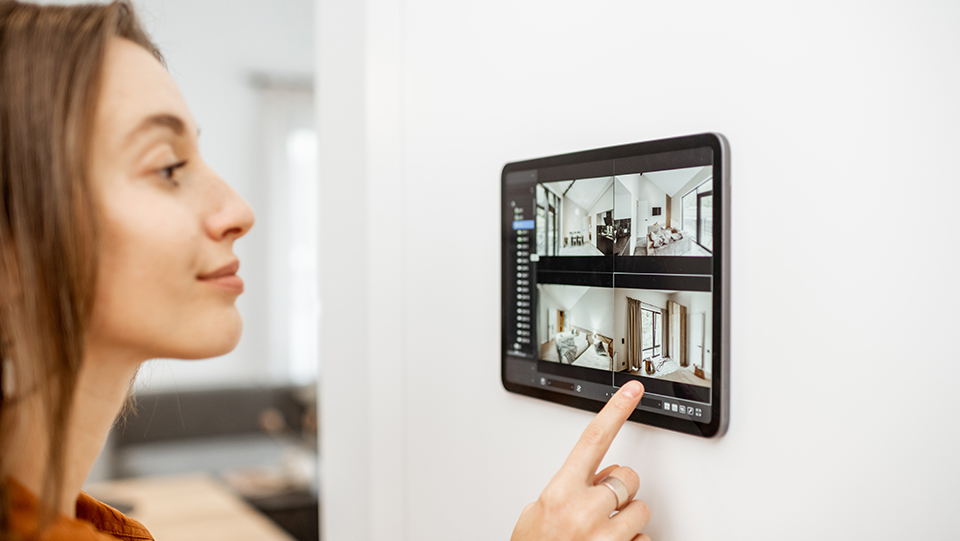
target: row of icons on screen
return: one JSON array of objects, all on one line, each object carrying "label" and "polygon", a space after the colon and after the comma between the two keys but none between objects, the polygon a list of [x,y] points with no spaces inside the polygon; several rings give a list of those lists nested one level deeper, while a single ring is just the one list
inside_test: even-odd
[{"label": "row of icons on screen", "polygon": [[698,407],[686,406],[681,404],[671,403],[663,401],[663,410],[688,415],[692,415],[698,417],[702,417],[702,409]]}]

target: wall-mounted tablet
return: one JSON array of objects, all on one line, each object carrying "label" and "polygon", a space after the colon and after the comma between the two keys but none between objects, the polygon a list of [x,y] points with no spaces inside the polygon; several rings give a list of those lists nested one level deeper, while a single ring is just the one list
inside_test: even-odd
[{"label": "wall-mounted tablet", "polygon": [[729,339],[729,150],[724,136],[708,133],[565,154],[507,164],[502,173],[502,382],[506,390],[596,412],[623,383],[636,378],[647,390],[631,420],[704,437],[722,436],[728,420]]}]

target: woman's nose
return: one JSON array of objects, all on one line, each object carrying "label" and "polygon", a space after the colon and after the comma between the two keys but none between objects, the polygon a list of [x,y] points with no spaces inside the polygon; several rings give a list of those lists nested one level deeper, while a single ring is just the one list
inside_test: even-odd
[{"label": "woman's nose", "polygon": [[214,240],[218,241],[226,239],[235,240],[246,234],[254,224],[255,218],[252,209],[238,193],[223,180],[217,177],[220,187],[219,206],[207,217],[206,224],[207,234]]}]

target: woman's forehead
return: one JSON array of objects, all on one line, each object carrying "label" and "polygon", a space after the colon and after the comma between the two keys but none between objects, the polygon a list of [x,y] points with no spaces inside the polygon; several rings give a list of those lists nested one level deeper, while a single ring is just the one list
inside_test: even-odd
[{"label": "woman's forehead", "polygon": [[183,124],[178,128],[186,132],[196,132],[195,123],[174,80],[155,57],[146,50],[133,42],[120,38],[115,38],[108,45],[105,57],[97,122],[99,135],[109,138],[112,144],[122,145],[146,126],[167,123],[172,129],[177,124]]}]

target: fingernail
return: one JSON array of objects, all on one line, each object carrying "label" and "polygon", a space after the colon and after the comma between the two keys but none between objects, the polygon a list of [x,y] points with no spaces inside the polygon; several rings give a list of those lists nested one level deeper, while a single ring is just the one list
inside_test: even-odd
[{"label": "fingernail", "polygon": [[624,394],[630,398],[635,398],[639,396],[641,392],[641,386],[639,382],[633,381],[629,381],[622,387]]}]

